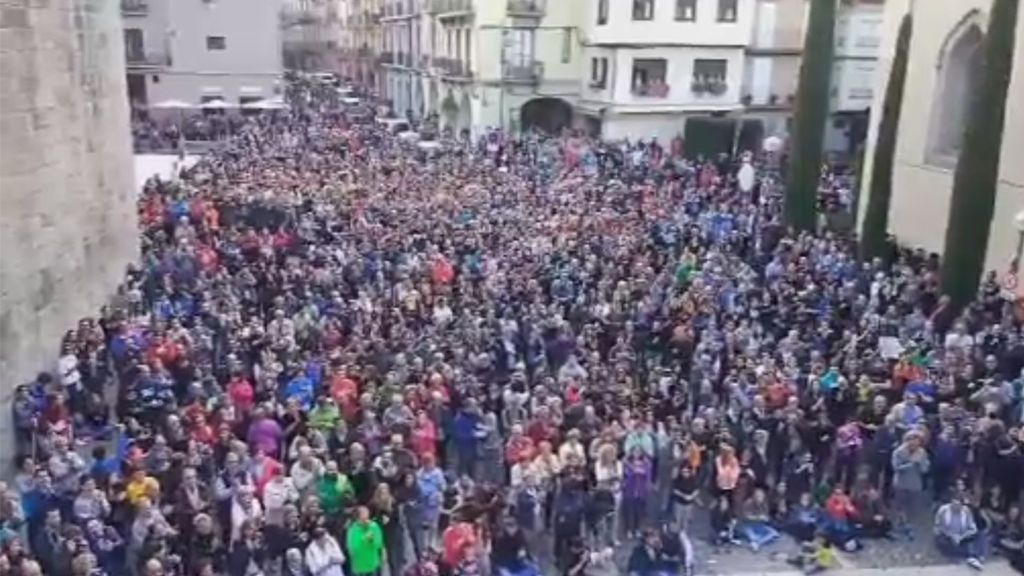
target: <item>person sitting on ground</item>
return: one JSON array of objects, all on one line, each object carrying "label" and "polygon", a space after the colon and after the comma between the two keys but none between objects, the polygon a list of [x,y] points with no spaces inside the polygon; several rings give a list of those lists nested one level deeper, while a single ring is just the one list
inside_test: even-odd
[{"label": "person sitting on ground", "polygon": [[841,485],[836,485],[826,502],[825,509],[825,534],[833,544],[849,552],[859,549],[860,545],[856,538],[853,527],[853,521],[860,515],[849,497],[844,491]]},{"label": "person sitting on ground", "polygon": [[820,516],[820,512],[814,503],[810,493],[805,492],[801,494],[796,505],[790,508],[788,517],[784,526],[784,530],[799,541],[804,542],[812,540],[815,534]]},{"label": "person sitting on ground", "polygon": [[662,549],[662,544],[657,532],[651,529],[644,529],[642,538],[634,548],[628,560],[627,571],[628,576],[671,576],[671,563],[666,561]]},{"label": "person sitting on ground", "polygon": [[764,490],[757,488],[744,504],[742,521],[739,530],[755,552],[779,538],[779,532],[770,524],[769,504]]},{"label": "person sitting on ground", "polygon": [[857,512],[854,522],[857,534],[861,538],[886,538],[891,534],[892,523],[888,515],[888,509],[877,487],[871,486],[859,492],[855,498],[855,505]]},{"label": "person sitting on ground", "polygon": [[947,503],[941,506],[936,513],[934,529],[936,545],[943,554],[949,557],[964,560],[973,568],[978,569],[983,568],[981,543],[978,537],[978,529],[970,508],[965,504],[962,496],[957,494]]}]

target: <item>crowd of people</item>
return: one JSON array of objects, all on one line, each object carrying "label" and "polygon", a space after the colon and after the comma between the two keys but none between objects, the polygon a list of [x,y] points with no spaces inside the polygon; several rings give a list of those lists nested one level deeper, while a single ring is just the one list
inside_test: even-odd
[{"label": "crowd of people", "polygon": [[208,111],[204,113],[193,111],[187,115],[183,112],[164,110],[152,114],[134,111],[131,126],[134,149],[136,153],[163,153],[180,150],[185,142],[196,142],[209,143],[226,141],[237,134],[245,124],[247,118],[237,111],[227,114],[222,111]]},{"label": "crowd of people", "polygon": [[[452,143],[428,159],[372,124],[352,124],[342,108],[298,97],[289,112],[249,119],[228,145],[207,155],[174,183],[151,180],[138,201],[143,255],[107,308],[65,335],[56,368],[18,389],[13,410],[20,454],[14,482],[0,487],[0,574],[190,576],[454,576],[624,573],[639,576],[693,573],[696,542],[762,551],[782,537],[799,540],[802,552],[789,560],[810,572],[830,567],[838,551],[854,554],[877,539],[933,538],[944,553],[978,568],[995,552],[1021,567],[1024,527],[1021,516],[1023,340],[1015,310],[989,277],[974,303],[960,312],[939,292],[934,256],[898,250],[886,261],[859,262],[851,240],[827,231],[794,233],[781,223],[778,179],[760,157],[686,160],[656,142],[608,143],[573,135],[556,138],[490,132],[477,142]],[[747,160],[760,169],[754,187],[739,186],[737,172]]]}]

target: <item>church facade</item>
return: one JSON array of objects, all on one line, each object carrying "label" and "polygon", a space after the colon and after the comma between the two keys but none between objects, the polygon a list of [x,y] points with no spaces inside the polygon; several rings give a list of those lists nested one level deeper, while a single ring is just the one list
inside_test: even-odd
[{"label": "church facade", "polygon": [[[886,8],[879,66],[863,174],[869,179],[885,91],[894,54],[896,38],[901,19],[910,10],[913,15],[913,32],[894,163],[893,192],[889,216],[889,230],[902,245],[923,248],[931,252],[941,252],[948,219],[954,172],[971,103],[979,91],[983,57],[983,41],[992,0],[888,0]],[[1016,254],[1024,230],[1020,230],[1015,217],[1024,210],[1024,10],[1020,10],[1016,31],[1017,38],[1002,143],[998,192],[986,259],[986,270],[1005,271]],[[860,216],[864,215],[870,182],[862,184]]]}]

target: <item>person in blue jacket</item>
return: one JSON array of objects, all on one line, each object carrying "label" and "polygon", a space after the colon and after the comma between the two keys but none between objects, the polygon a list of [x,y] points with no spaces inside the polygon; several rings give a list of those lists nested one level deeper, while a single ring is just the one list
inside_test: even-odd
[{"label": "person in blue jacket", "polygon": [[299,371],[285,384],[283,396],[283,400],[287,400],[291,398],[297,399],[303,410],[307,412],[312,409],[316,396],[314,382],[305,371]]},{"label": "person in blue jacket", "polygon": [[458,411],[453,422],[453,431],[454,441],[458,458],[458,474],[462,476],[467,475],[473,478],[479,445],[482,438],[482,417],[475,398],[467,398],[464,407]]}]

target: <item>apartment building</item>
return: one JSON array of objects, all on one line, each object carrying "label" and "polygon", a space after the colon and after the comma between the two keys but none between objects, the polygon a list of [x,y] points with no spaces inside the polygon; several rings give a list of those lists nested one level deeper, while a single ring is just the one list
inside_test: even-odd
[{"label": "apartment building", "polygon": [[280,21],[282,32],[282,48],[284,65],[286,69],[308,71],[337,71],[340,46],[341,26],[340,14],[341,0],[283,0]]},{"label": "apartment building", "polygon": [[581,46],[576,20],[583,0],[385,0],[378,19],[382,45],[377,58],[380,67],[376,85],[397,114],[418,118],[435,116],[443,128],[478,133],[492,126],[513,129],[535,125],[553,131],[570,125],[578,87]]},{"label": "apartment building", "polygon": [[[759,121],[758,134],[784,138],[788,135],[799,75],[808,11],[808,0],[757,0],[750,43],[746,52],[743,101],[746,107],[745,118]],[[852,152],[865,138],[869,112],[876,84],[881,80],[876,73],[883,18],[884,0],[841,0],[837,14],[831,98],[832,117],[826,129],[826,149],[837,152]]]},{"label": "apartment building", "polygon": [[249,0],[121,0],[129,98],[135,106],[175,99],[194,104],[220,98],[231,103],[239,103],[271,97],[279,91],[282,70],[281,29],[279,22],[281,3],[276,0],[256,2]]},{"label": "apartment building", "polygon": [[364,87],[383,93],[383,81],[378,73],[379,55],[383,50],[382,46],[383,30],[382,24],[383,16],[383,0],[341,0],[339,13],[343,28],[341,35],[342,49],[340,71],[344,77]]},{"label": "apartment building", "polygon": [[423,10],[424,0],[387,0],[384,4],[380,20],[382,31],[382,49],[378,56],[380,67],[382,94],[391,101],[392,107],[397,114],[415,119],[422,118],[425,112],[422,77],[427,67],[423,52],[422,31],[424,24],[429,24],[429,13]]},{"label": "apartment building", "polygon": [[749,42],[755,0],[592,0],[587,7],[584,27],[584,58],[587,68],[581,76],[580,98],[576,108],[581,122],[591,132],[612,139],[648,139],[656,137],[663,142],[702,126],[721,125],[720,138],[731,138],[732,129],[726,126],[744,108],[741,102],[745,52]]}]

